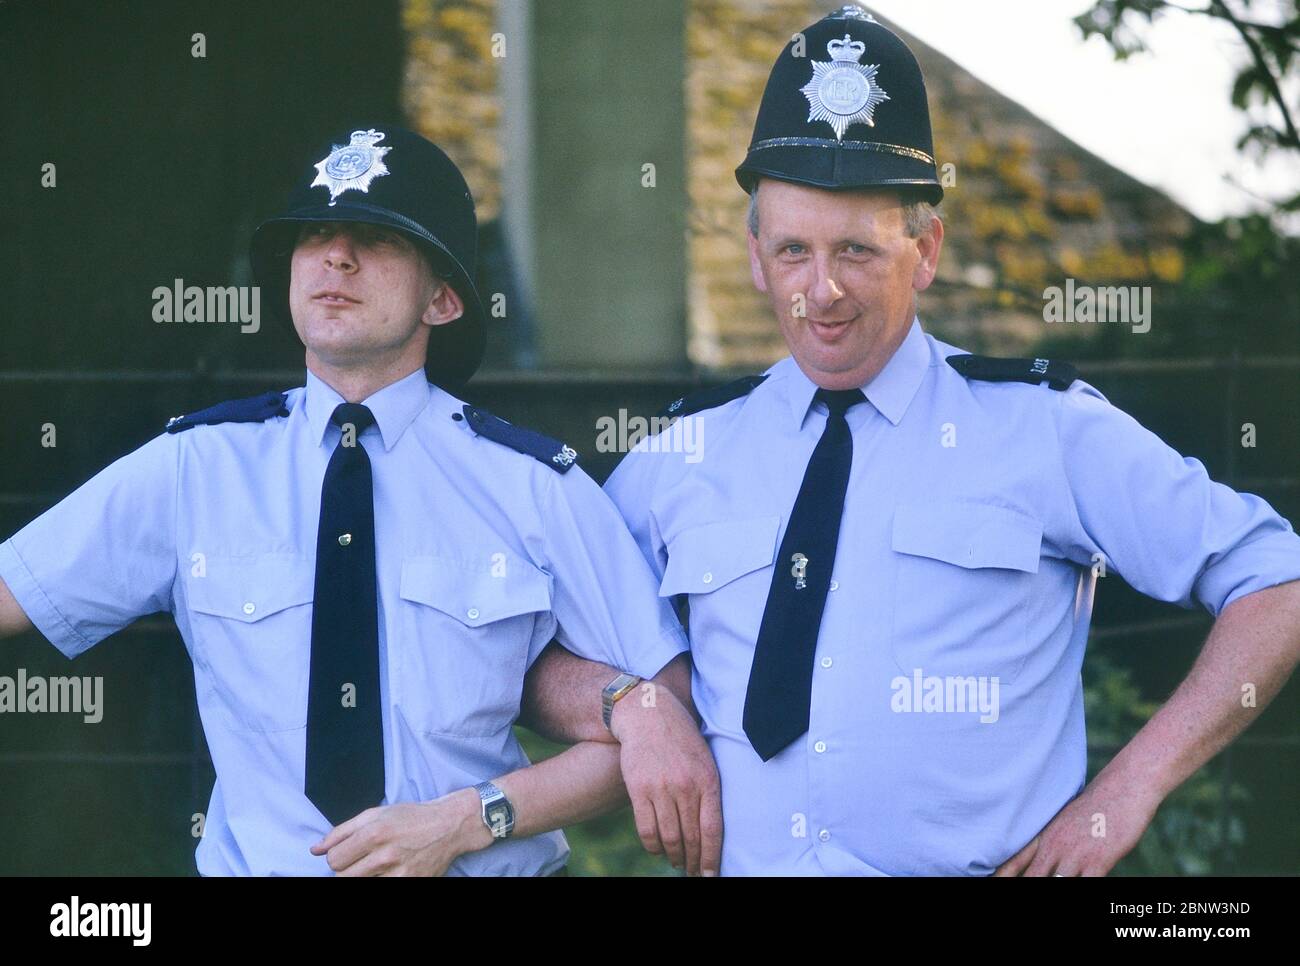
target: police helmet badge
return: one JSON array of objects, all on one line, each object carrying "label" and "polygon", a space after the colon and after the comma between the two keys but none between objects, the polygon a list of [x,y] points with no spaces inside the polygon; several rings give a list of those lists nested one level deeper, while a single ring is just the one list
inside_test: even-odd
[{"label": "police helmet badge", "polygon": [[831,125],[838,140],[842,140],[845,130],[852,124],[859,123],[874,126],[874,109],[889,97],[876,80],[879,65],[864,65],[859,62],[866,50],[864,42],[853,40],[847,32],[842,39],[832,39],[826,46],[831,62],[817,61],[812,63],[813,77],[800,91],[807,97],[810,107],[808,122],[825,121]]},{"label": "police helmet badge", "polygon": [[350,143],[342,146],[336,145],[328,156],[315,164],[318,174],[309,187],[324,186],[330,190],[329,206],[334,206],[339,195],[346,190],[355,189],[367,193],[372,179],[390,174],[382,159],[392,148],[375,146],[386,137],[384,132],[369,129],[353,131],[350,136]]}]

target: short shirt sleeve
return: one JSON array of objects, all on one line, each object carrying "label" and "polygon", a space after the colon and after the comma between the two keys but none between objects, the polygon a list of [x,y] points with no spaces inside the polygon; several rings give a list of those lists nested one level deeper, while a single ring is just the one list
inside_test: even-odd
[{"label": "short shirt sleeve", "polygon": [[668,602],[657,595],[659,585],[609,497],[584,473],[576,468],[560,477],[552,474],[544,505],[549,563],[554,581],[553,611],[558,623],[557,640],[574,654],[647,678],[655,676],[674,656],[688,649],[685,635]]},{"label": "short shirt sleeve", "polygon": [[66,656],[74,657],[143,615],[172,609],[172,588],[176,573],[177,436],[164,434],[117,460],[0,545],[0,575],[34,626]]},{"label": "short shirt sleeve", "polygon": [[1087,384],[1077,381],[1059,396],[1057,415],[1061,458],[1078,521],[1077,547],[1085,556],[1100,551],[1109,565],[1139,592],[1189,608],[1198,604],[1216,616],[1231,602],[1255,591],[1300,578],[1300,540],[1289,523],[1264,500],[1213,481],[1199,460],[1182,456]]},{"label": "short shirt sleeve", "polygon": [[659,479],[659,473],[668,458],[665,454],[648,453],[640,449],[634,449],[625,456],[605,483],[604,489],[618,510],[625,524],[657,579],[662,580],[667,564],[667,550],[659,532],[651,507],[652,498]]}]

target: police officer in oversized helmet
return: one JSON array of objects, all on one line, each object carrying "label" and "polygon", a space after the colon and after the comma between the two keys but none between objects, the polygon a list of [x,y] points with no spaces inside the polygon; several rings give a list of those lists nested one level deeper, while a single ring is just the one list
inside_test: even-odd
[{"label": "police officer in oversized helmet", "polygon": [[[717,867],[717,829],[701,839],[700,788],[716,797],[716,775],[689,707],[684,635],[614,507],[563,443],[509,423],[456,397],[483,357],[484,315],[474,280],[477,227],[473,201],[461,173],[439,148],[416,134],[378,123],[339,131],[304,168],[286,211],[257,227],[251,253],[256,280],[281,320],[291,320],[305,347],[306,385],[174,417],[161,435],[108,467],[0,546],[0,634],[34,627],[71,658],[145,613],[172,612],[194,663],[198,704],[217,776],[196,857],[201,874],[560,874],[569,854],[560,826],[617,806],[624,794],[619,759],[647,841],[692,839],[675,857],[692,871]],[[571,733],[582,743],[532,768],[511,730],[523,710],[534,728]],[[576,701],[568,684],[575,670],[599,677],[609,688]],[[656,675],[661,683],[655,703],[618,700]]]},{"label": "police officer in oversized helmet", "polygon": [[[1162,799],[1259,713],[1236,700],[1250,681],[1275,694],[1300,656],[1300,538],[1264,501],[1211,482],[1198,460],[1184,459],[1056,360],[974,357],[924,332],[915,306],[937,271],[944,230],[932,207],[940,199],[923,74],[904,42],[859,7],[847,5],[793,36],[772,69],[737,181],[751,194],[748,245],[753,282],[767,296],[790,354],[761,374],[674,401],[664,413],[700,421],[695,436],[710,441],[704,460],[650,444],[630,452],[605,484],[668,596],[686,598],[695,699],[721,778],[725,828],[722,874],[809,875],[986,874],[1085,875],[1105,873],[1136,844]],[[1089,785],[1080,671],[1100,561],[1151,597],[1210,610],[1219,620],[1189,681]]]},{"label": "police officer in oversized helmet", "polygon": [[[324,238],[323,226],[347,223],[363,236],[387,236],[408,241],[425,261],[432,279],[438,284],[439,307],[432,317],[420,321],[428,327],[427,373],[430,381],[453,390],[463,388],[481,363],[485,343],[483,306],[474,281],[478,233],[474,202],[460,171],[441,149],[414,133],[393,128],[356,130],[314,165],[314,179],[303,178],[293,191],[284,213],[263,222],[254,232],[250,253],[255,279],[268,297],[273,312],[282,320],[292,322],[303,336],[299,315],[310,318],[309,301],[291,307],[291,259],[301,237]],[[314,313],[343,316],[342,305],[337,312]]]}]

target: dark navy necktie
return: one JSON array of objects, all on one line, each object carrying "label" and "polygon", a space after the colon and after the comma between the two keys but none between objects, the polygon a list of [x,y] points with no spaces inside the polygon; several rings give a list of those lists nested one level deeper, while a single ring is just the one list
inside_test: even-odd
[{"label": "dark navy necktie", "polygon": [[380,702],[376,555],[371,464],[359,437],[375,420],[368,407],[344,402],[336,407],[330,420],[344,431],[327,467],[322,488],[316,559],[306,743],[305,794],[334,826],[381,802],[384,795],[383,735]]},{"label": "dark navy necktie", "polygon": [[831,580],[843,508],[852,461],[852,436],[844,414],[853,405],[866,399],[860,389],[837,391],[819,389],[814,398],[826,404],[829,410],[825,429],[809,460],[777,557],[751,669],[743,715],[743,727],[755,750],[766,762],[809,729],[813,662],[824,607]]}]

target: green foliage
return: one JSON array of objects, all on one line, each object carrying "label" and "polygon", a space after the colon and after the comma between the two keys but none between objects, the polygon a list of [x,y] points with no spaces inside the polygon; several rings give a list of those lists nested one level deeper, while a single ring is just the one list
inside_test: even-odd
[{"label": "green foliage", "polygon": [[1078,339],[1068,332],[1054,331],[1034,347],[1038,355],[1057,355],[1078,362],[1090,359],[1197,357],[1229,358],[1234,352],[1246,357],[1300,354],[1300,290],[1295,281],[1300,275],[1300,239],[1281,232],[1271,214],[1254,214],[1213,223],[1196,223],[1183,248],[1184,273],[1179,283],[1153,286],[1152,299],[1161,316],[1174,324],[1157,324],[1141,338],[1133,338],[1124,326],[1102,327],[1093,339]]},{"label": "green foliage", "polygon": [[[1117,865],[1111,875],[1207,875],[1216,871],[1214,860],[1226,846],[1238,846],[1246,840],[1243,824],[1230,811],[1250,798],[1245,788],[1234,782],[1223,783],[1215,776],[1220,767],[1213,761],[1194,774],[1161,805],[1153,821],[1136,848]],[[1157,710],[1160,703],[1143,699],[1127,670],[1118,667],[1105,654],[1091,653],[1084,664],[1085,709],[1088,731],[1088,780],[1092,779]],[[1226,799],[1229,821],[1222,821]]]},{"label": "green foliage", "polygon": [[[1166,0],[1100,0],[1073,20],[1085,39],[1099,35],[1111,46],[1117,60],[1123,60],[1146,49],[1139,32],[1143,20],[1148,28],[1154,19],[1169,12],[1208,17],[1230,25],[1237,32],[1250,57],[1234,78],[1230,97],[1232,105],[1243,112],[1258,105],[1272,107],[1283,123],[1251,123],[1236,145],[1239,150],[1253,145],[1263,153],[1279,150],[1300,152],[1300,136],[1292,114],[1293,106],[1282,89],[1300,52],[1300,12],[1296,0],[1280,0],[1266,5],[1248,0],[1210,0],[1205,7],[1189,7]],[[1274,204],[1282,211],[1300,210],[1300,193],[1288,199],[1279,199]],[[1269,22],[1251,18],[1251,14],[1258,9],[1266,9]]]},{"label": "green foliage", "polygon": [[[615,812],[565,829],[571,852],[568,868],[571,875],[591,876],[681,876],[664,857],[652,855],[645,851],[637,835],[631,805]],[[529,759],[535,762],[551,757],[563,750],[564,746],[550,742],[522,728],[516,728],[516,733]]]},{"label": "green foliage", "polygon": [[1142,17],[1148,24],[1169,5],[1162,0],[1100,0],[1091,9],[1073,19],[1085,38],[1095,35],[1103,37],[1113,48],[1116,58],[1122,60],[1147,49],[1140,36],[1128,22]]}]

